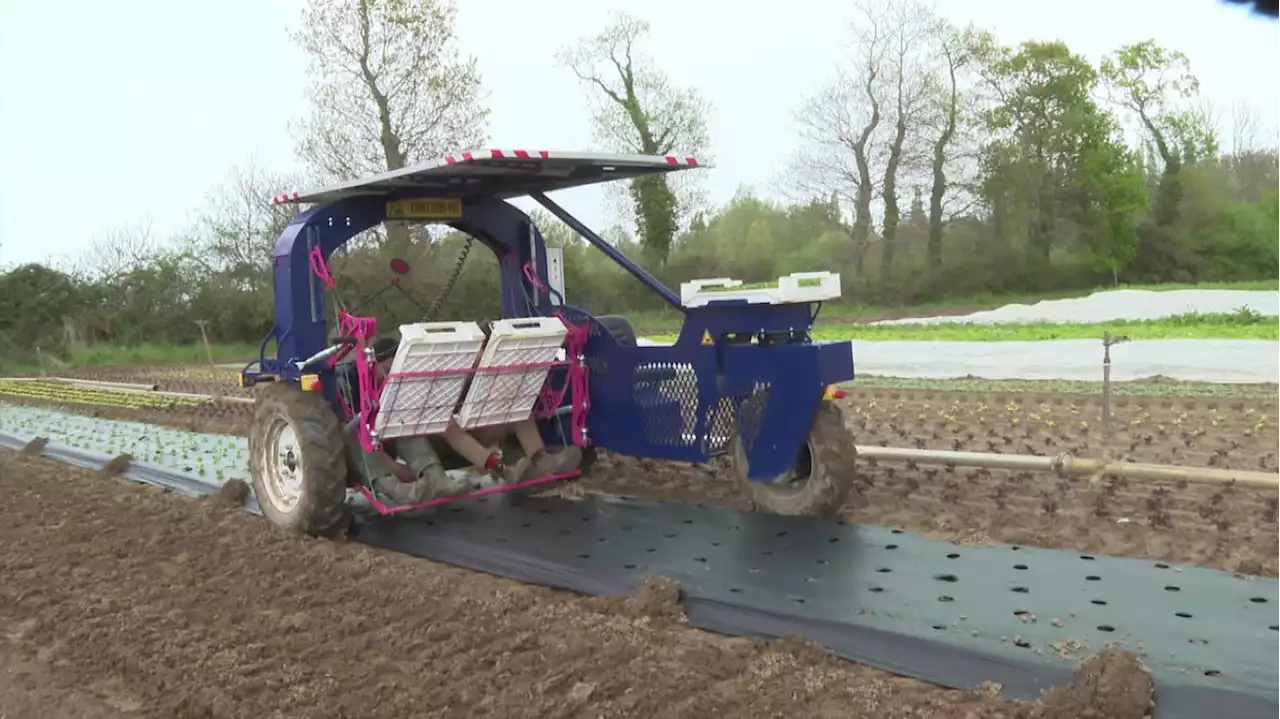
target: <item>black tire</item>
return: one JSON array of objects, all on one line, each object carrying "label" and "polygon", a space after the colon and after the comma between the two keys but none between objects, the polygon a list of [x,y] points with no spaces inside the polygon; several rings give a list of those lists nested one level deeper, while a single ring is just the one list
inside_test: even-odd
[{"label": "black tire", "polygon": [[631,347],[637,346],[637,336],[635,328],[627,317],[615,315],[607,315],[594,318],[600,325],[607,329],[619,345]]},{"label": "black tire", "polygon": [[[352,517],[346,504],[347,468],[341,425],[334,411],[321,393],[304,391],[292,383],[279,382],[264,386],[258,394],[254,421],[249,437],[249,447],[253,490],[264,515],[273,524],[282,528],[316,536],[338,536],[348,528]],[[280,447],[282,439],[289,447]]]},{"label": "black tire", "polygon": [[824,401],[819,407],[806,442],[797,459],[797,465],[789,472],[772,480],[751,481],[747,479],[749,465],[739,432],[734,432],[728,452],[731,470],[744,492],[757,509],[780,515],[823,517],[836,515],[857,486],[856,465],[856,449],[851,435],[845,426],[841,409],[835,403]]}]

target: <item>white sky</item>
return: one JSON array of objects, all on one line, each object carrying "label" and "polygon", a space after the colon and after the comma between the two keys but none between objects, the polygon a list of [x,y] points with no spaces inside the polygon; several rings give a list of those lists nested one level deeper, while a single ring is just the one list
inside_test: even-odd
[{"label": "white sky", "polygon": [[[305,58],[286,35],[299,18],[304,0],[222,0],[208,4],[170,0],[0,0],[0,265],[78,256],[112,230],[148,224],[161,239],[185,230],[209,190],[251,157],[267,169],[288,170],[296,166],[287,122],[306,113]],[[711,201],[724,202],[743,184],[769,194],[796,143],[793,113],[804,96],[824,83],[840,60],[843,25],[851,6],[838,0],[791,0],[783,5],[720,1],[650,0],[641,6],[653,29],[646,50],[679,83],[697,86],[713,104],[710,128],[716,165],[706,176]],[[1214,0],[936,0],[939,11],[961,24],[972,22],[995,32],[1004,43],[1058,38],[1093,61],[1122,44],[1149,38],[1188,54],[1207,99],[1219,109],[1227,132],[1233,103],[1249,102],[1271,139],[1280,125],[1280,34],[1275,23]],[[491,109],[490,147],[585,150],[592,142],[579,86],[552,58],[559,47],[600,29],[621,0],[461,0],[458,31],[464,51],[478,58]],[[601,228],[609,219],[597,188],[561,193],[560,201],[587,222]]]}]

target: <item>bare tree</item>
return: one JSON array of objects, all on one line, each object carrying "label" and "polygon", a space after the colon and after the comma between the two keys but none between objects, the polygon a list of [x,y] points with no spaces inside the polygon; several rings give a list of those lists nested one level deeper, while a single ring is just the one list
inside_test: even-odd
[{"label": "bare tree", "polygon": [[[316,173],[332,180],[348,180],[375,172],[399,169],[413,162],[479,146],[486,136],[488,111],[483,107],[481,82],[474,58],[462,58],[455,44],[455,6],[452,0],[310,0],[295,38],[311,57],[312,107],[310,117],[296,129],[299,153]],[[396,253],[406,250],[410,235],[401,223],[388,224],[388,243]]]},{"label": "bare tree", "polygon": [[933,98],[934,139],[932,143],[930,160],[931,186],[928,219],[928,233],[927,252],[929,272],[933,282],[940,279],[942,268],[942,241],[946,198],[953,193],[957,184],[948,177],[948,168],[956,162],[956,133],[965,123],[967,119],[963,104],[962,72],[973,64],[982,46],[993,44],[993,38],[973,28],[957,29],[944,20],[939,20],[930,28],[938,62],[934,69],[938,77]]},{"label": "bare tree", "polygon": [[798,158],[798,179],[813,196],[837,196],[853,205],[854,222],[851,233],[854,249],[855,271],[859,271],[872,229],[872,201],[877,185],[872,173],[873,138],[883,119],[883,76],[886,71],[886,60],[892,36],[885,26],[880,0],[862,0],[858,3],[859,17],[851,24],[850,69],[838,71],[836,79],[820,92],[805,101],[797,117],[805,147]]},{"label": "bare tree", "polygon": [[1256,150],[1259,132],[1259,118],[1253,107],[1248,102],[1238,101],[1233,104],[1231,113],[1232,127],[1232,155],[1239,155],[1245,154]]},{"label": "bare tree", "polygon": [[893,122],[883,174],[882,197],[884,204],[881,262],[881,285],[885,288],[890,286],[899,223],[901,215],[897,187],[910,133],[914,135],[920,130],[927,103],[934,91],[934,78],[927,70],[933,49],[927,44],[935,23],[930,9],[915,2],[896,2],[882,8],[883,27],[888,36],[886,59],[889,111]]},{"label": "bare tree", "polygon": [[160,243],[155,239],[150,222],[138,225],[110,230],[102,239],[93,241],[86,252],[75,263],[69,273],[73,276],[90,280],[111,282],[136,270],[147,267],[161,251]]},{"label": "bare tree", "polygon": [[282,188],[298,186],[297,178],[291,175],[281,175],[264,170],[251,158],[243,165],[232,168],[226,180],[210,193],[191,239],[194,259],[208,271],[222,275],[238,290],[251,292],[268,289],[274,246],[280,234],[297,213],[294,205],[272,205],[263,200]]},{"label": "bare tree", "polygon": [[[679,87],[637,48],[650,29],[648,22],[620,12],[602,32],[560,52],[557,59],[572,71],[590,92],[592,118],[597,142],[612,150],[643,155],[665,155],[675,152],[704,156],[709,144],[706,121],[710,106],[696,89]],[[634,179],[629,187],[642,246],[660,263],[666,262],[682,214],[687,214],[694,204],[697,178],[691,172],[673,176],[655,175]]]}]

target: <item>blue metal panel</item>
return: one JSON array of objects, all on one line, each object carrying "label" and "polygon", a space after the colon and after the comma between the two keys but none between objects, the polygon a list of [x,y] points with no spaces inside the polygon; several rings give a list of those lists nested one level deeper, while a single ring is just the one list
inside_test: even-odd
[{"label": "blue metal panel", "polygon": [[[759,415],[748,429],[754,441],[748,442],[749,479],[772,479],[790,470],[805,440],[826,386],[853,378],[851,342],[798,342],[777,345],[725,344],[703,345],[698,331],[686,328],[675,345],[668,347],[623,347],[604,330],[594,332],[585,350],[591,372],[589,430],[594,444],[621,454],[658,459],[700,462],[723,450],[729,433],[735,429],[731,415],[720,414],[738,411],[740,403],[764,387]],[[732,315],[717,324],[715,313],[704,313],[713,321],[697,324],[700,328],[732,326]],[[764,313],[786,317],[787,312]]]},{"label": "blue metal panel", "polygon": [[588,341],[586,353],[590,370],[590,412],[588,419],[590,437],[595,444],[621,454],[658,459],[697,462],[705,461],[709,456],[701,441],[705,433],[706,418],[704,408],[713,405],[716,395],[717,348],[694,343],[665,347],[622,347],[604,331]]},{"label": "blue metal panel", "polygon": [[[852,378],[852,360],[850,342],[796,344],[770,346],[730,345],[723,347],[725,387],[729,394],[740,397],[749,395],[757,385],[767,385],[767,394],[762,395],[763,406],[758,419],[753,420],[753,426],[740,426],[738,431],[751,433],[751,440],[746,446],[749,469],[748,480],[764,480],[776,478],[792,468],[809,432],[826,386]],[[837,360],[843,356],[843,367]]]}]

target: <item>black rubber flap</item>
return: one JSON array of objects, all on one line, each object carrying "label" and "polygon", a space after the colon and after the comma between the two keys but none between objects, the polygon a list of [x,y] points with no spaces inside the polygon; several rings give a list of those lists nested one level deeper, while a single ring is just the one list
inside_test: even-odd
[{"label": "black rubber flap", "polygon": [[852,660],[945,686],[968,689],[988,680],[1002,684],[1007,698],[1033,699],[1049,686],[1070,682],[1075,663],[1111,643],[1137,652],[1151,669],[1157,692],[1157,718],[1221,716],[1272,719],[1277,713],[1277,582],[1199,568],[1005,545],[965,547],[888,529],[739,512],[699,505],[604,498],[576,501],[493,497],[401,518],[360,518],[353,540],[527,582],[596,595],[629,593],[651,574],[679,581],[686,613],[694,626],[723,633],[772,638],[798,633]]}]

